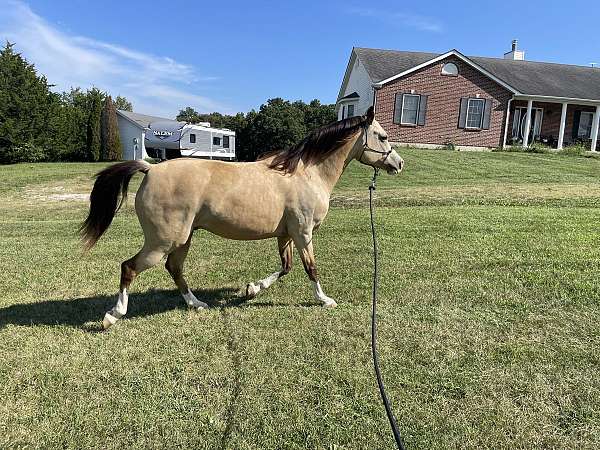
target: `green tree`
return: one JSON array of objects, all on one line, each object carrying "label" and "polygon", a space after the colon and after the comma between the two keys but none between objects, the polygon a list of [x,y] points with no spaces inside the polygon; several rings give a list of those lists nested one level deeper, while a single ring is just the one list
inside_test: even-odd
[{"label": "green tree", "polygon": [[60,160],[75,161],[83,161],[88,160],[87,155],[87,127],[90,109],[90,97],[89,92],[85,92],[78,88],[73,88],[68,92],[62,93],[60,97],[61,105],[61,119],[63,124],[62,128],[61,139],[63,149],[60,155]]},{"label": "green tree", "polygon": [[85,160],[90,161],[97,161],[100,159],[101,147],[101,117],[103,98],[103,94],[98,89],[94,88],[88,92],[90,106],[87,124],[86,151]]},{"label": "green tree", "polygon": [[120,96],[117,96],[114,102],[116,110],[129,111],[133,111],[133,107],[131,102],[129,102],[125,97],[118,95]]},{"label": "green tree", "polygon": [[193,108],[188,106],[184,109],[180,110],[179,114],[176,116],[176,120],[191,123],[197,123],[201,121],[199,118],[199,113]]},{"label": "green tree", "polygon": [[253,160],[262,153],[277,150],[283,150],[302,139],[306,133],[303,111],[290,102],[279,98],[269,99],[269,101],[261,106],[258,112],[254,114],[248,112],[246,129],[243,134],[244,145],[240,152],[240,159]]},{"label": "green tree", "polygon": [[116,161],[122,159],[122,151],[119,133],[117,117],[115,105],[112,100],[111,96],[106,96],[105,99],[101,115],[101,160],[106,161]]},{"label": "green tree", "polygon": [[50,92],[50,86],[44,76],[38,76],[33,65],[28,63],[20,54],[13,51],[14,44],[7,42],[4,48],[0,51],[0,163],[7,163],[46,160],[49,155],[48,142],[56,132],[57,123],[55,119],[56,111],[60,103],[58,97]]},{"label": "green tree", "polygon": [[322,105],[318,99],[314,99],[308,105],[301,101],[295,102],[294,105],[303,111],[305,126],[308,132],[328,124],[337,120],[334,104]]}]

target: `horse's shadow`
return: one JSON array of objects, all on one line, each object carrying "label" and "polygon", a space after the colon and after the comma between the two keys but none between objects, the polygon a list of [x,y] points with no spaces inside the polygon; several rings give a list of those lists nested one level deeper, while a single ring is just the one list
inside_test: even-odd
[{"label": "horse's shadow", "polygon": [[[31,326],[67,326],[85,329],[91,331],[97,330],[105,313],[116,304],[116,295],[100,296],[58,300],[47,300],[34,303],[18,304],[0,308],[0,330],[8,325]],[[142,317],[149,316],[177,309],[183,309],[187,308],[178,290],[151,290],[143,293],[130,293],[129,298],[128,318]],[[216,289],[202,289],[193,291],[197,298],[213,307],[232,307],[241,306],[246,300],[237,289],[230,288],[220,288]],[[88,324],[96,321],[98,326]]]}]

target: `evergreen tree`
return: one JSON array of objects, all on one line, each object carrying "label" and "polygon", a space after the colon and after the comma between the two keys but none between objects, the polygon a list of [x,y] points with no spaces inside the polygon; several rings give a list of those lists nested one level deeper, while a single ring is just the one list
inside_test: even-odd
[{"label": "evergreen tree", "polygon": [[100,159],[101,147],[101,119],[103,95],[98,89],[94,88],[88,92],[90,106],[87,124],[86,153],[85,160],[90,161],[97,161]]},{"label": "evergreen tree", "polygon": [[58,105],[57,98],[50,93],[48,82],[44,76],[38,76],[33,65],[28,63],[22,56],[13,50],[14,44],[7,42],[4,48],[0,51],[0,163],[10,163],[24,161],[39,161],[47,158],[47,142],[55,133],[56,120],[51,120]]},{"label": "evergreen tree", "polygon": [[110,96],[106,96],[101,116],[101,160],[106,161],[116,161],[122,159],[122,151],[120,139],[115,105]]},{"label": "evergreen tree", "polygon": [[115,107],[118,110],[129,111],[129,112],[133,111],[132,103],[128,101],[125,97],[118,95],[114,101]]}]

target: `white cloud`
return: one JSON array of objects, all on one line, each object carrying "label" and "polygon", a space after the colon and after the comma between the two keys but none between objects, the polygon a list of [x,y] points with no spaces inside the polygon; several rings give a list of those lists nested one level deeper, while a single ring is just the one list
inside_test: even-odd
[{"label": "white cloud", "polygon": [[399,27],[408,27],[423,31],[439,33],[443,31],[443,27],[440,21],[434,18],[415,14],[395,11],[391,11],[369,8],[351,7],[346,12],[350,14],[373,19],[391,25]]},{"label": "white cloud", "polygon": [[217,77],[199,75],[194,67],[180,63],[168,57],[158,56],[81,36],[74,36],[61,31],[33,12],[25,3],[15,0],[0,0],[0,39],[15,43],[15,47],[29,62],[34,63],[39,73],[44,74],[57,91],[68,90],[72,87],[89,88],[93,86],[109,92],[112,96],[123,95],[133,102],[135,110],[143,113],[174,117],[182,107],[191,106],[202,112],[217,111],[228,113],[234,112],[231,108],[201,94],[198,90],[199,85],[218,81]]}]

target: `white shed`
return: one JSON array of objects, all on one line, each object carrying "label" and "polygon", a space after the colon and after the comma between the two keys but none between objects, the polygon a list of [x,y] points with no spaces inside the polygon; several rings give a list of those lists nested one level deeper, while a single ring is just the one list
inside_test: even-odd
[{"label": "white shed", "polygon": [[145,132],[150,122],[160,118],[121,110],[117,110],[117,117],[123,156],[123,160],[128,160],[143,159],[149,156],[146,151],[144,143],[145,137]]}]

